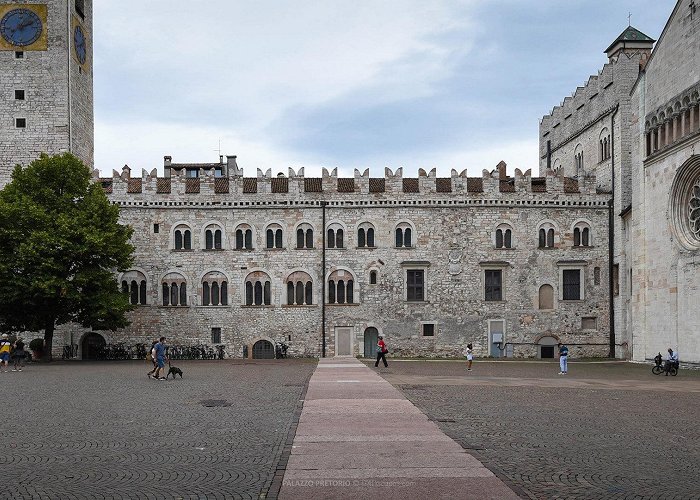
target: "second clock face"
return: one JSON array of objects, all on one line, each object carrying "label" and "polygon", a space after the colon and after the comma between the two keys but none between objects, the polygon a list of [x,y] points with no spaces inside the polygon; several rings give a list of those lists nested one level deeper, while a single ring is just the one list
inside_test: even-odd
[{"label": "second clock face", "polygon": [[9,11],[4,15],[0,21],[0,33],[7,42],[18,47],[22,47],[30,45],[37,41],[41,35],[43,28],[41,20],[37,14],[31,10],[23,8],[18,8]]},{"label": "second clock face", "polygon": [[86,38],[84,32],[80,26],[76,26],[74,33],[74,43],[76,56],[80,64],[84,64],[86,60],[87,51],[86,46]]}]

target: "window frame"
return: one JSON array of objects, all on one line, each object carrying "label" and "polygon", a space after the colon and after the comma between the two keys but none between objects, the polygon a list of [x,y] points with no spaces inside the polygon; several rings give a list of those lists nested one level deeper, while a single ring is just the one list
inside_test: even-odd
[{"label": "window frame", "polygon": [[[497,303],[507,302],[507,288],[506,286],[508,274],[508,268],[510,267],[510,263],[505,261],[484,261],[486,262],[480,262],[481,273],[480,271],[481,288],[482,289],[481,298],[482,302]],[[486,273],[493,271],[500,271],[500,300],[491,299],[487,298],[487,278]]]},{"label": "window frame", "polygon": [[[401,263],[403,278],[403,302],[409,304],[424,304],[430,302],[430,284],[429,280],[430,276],[429,270],[430,266],[430,262],[426,261],[405,261]],[[413,299],[409,300],[408,295],[408,289],[409,285],[408,280],[408,275],[409,271],[423,271],[423,300],[415,300]]]},{"label": "window frame", "polygon": [[[560,261],[558,264],[558,285],[559,283],[558,299],[560,302],[571,303],[577,303],[586,300],[586,292],[585,287],[587,263],[585,261],[577,262],[572,262]],[[579,271],[579,297],[574,299],[568,298],[564,298],[565,294],[564,285],[564,271]]]}]

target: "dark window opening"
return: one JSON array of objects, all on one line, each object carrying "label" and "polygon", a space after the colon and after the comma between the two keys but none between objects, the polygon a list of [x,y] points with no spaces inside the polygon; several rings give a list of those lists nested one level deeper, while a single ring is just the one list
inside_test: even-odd
[{"label": "dark window opening", "polygon": [[372,228],[368,228],[367,231],[367,246],[369,247],[373,247],[375,246],[374,237],[374,229]]},{"label": "dark window opening", "polygon": [[75,0],[75,10],[78,15],[83,19],[85,18],[84,9],[84,0]]},{"label": "dark window opening", "polygon": [[407,270],[407,301],[424,301],[424,270]]},{"label": "dark window opening", "polygon": [[212,328],[211,331],[211,340],[213,344],[220,344],[221,342],[221,328]]},{"label": "dark window opening", "polygon": [[15,90],[14,92],[15,96],[15,100],[25,100],[25,91],[23,90]]},{"label": "dark window opening", "polygon": [[26,128],[26,119],[24,118],[16,118],[15,120],[15,124],[16,128]]},{"label": "dark window opening", "polygon": [[188,250],[192,248],[191,239],[191,231],[185,229],[184,234],[184,239],[183,248]]},{"label": "dark window opening", "polygon": [[435,324],[429,323],[427,323],[422,325],[422,335],[425,336],[434,336],[435,332]]},{"label": "dark window opening", "polygon": [[307,229],[306,234],[306,247],[309,248],[313,248],[313,230],[311,229]]},{"label": "dark window opening", "polygon": [[154,234],[158,234],[159,232],[159,224],[157,223],[153,225],[153,230]]},{"label": "dark window opening", "polygon": [[581,300],[580,286],[581,282],[580,277],[580,270],[563,270],[563,300]]},{"label": "dark window opening", "polygon": [[22,51],[15,51],[15,59],[24,59],[24,52]]},{"label": "dark window opening", "polygon": [[377,284],[377,272],[375,271],[371,271],[370,274],[370,284]]},{"label": "dark window opening", "polygon": [[485,270],[485,301],[502,301],[502,270]]},{"label": "dark window opening", "polygon": [[335,231],[332,229],[328,229],[327,232],[327,248],[335,248]]},{"label": "dark window opening", "polygon": [[360,228],[359,230],[358,228],[358,247],[365,247],[366,245],[366,235],[365,230],[364,228]]},{"label": "dark window opening", "polygon": [[275,247],[279,249],[283,248],[283,234],[282,229],[277,229],[275,232]]}]

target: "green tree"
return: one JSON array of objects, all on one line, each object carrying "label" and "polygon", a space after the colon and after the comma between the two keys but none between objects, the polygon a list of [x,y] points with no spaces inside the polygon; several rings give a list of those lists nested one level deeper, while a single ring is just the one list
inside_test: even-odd
[{"label": "green tree", "polygon": [[17,166],[13,171],[12,180],[0,193],[0,328],[6,331],[44,331],[45,350],[50,361],[54,330],[57,325],[73,322],[95,329],[114,330],[129,325],[124,314],[132,308],[126,295],[119,291],[115,272],[127,270],[131,266],[134,247],[128,242],[133,229],[118,222],[119,209],[108,200],[100,184],[92,181],[90,169],[73,155],[66,153],[51,157],[44,154],[27,167]]}]

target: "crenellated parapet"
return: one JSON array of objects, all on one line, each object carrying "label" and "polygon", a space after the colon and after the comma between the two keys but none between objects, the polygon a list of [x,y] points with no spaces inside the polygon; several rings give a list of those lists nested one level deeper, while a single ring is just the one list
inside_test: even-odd
[{"label": "crenellated parapet", "polygon": [[515,169],[514,176],[506,175],[506,163],[500,162],[494,170],[483,170],[480,177],[470,177],[466,169],[460,172],[452,168],[451,177],[437,177],[436,167],[430,170],[419,169],[417,177],[403,178],[403,169],[385,168],[384,177],[372,177],[369,168],[362,171],[355,169],[353,177],[339,177],[337,168],[330,171],[324,167],[321,177],[305,177],[304,168],[289,168],[287,175],[257,169],[256,177],[246,177],[242,168],[231,169],[229,177],[218,176],[214,169],[201,168],[197,177],[188,176],[184,169],[172,170],[170,177],[158,177],[156,169],[150,171],[142,170],[141,176],[135,178],[127,164],[119,171],[114,170],[111,178],[100,178],[98,169],[93,172],[94,179],[100,182],[111,200],[116,203],[159,204],[167,205],[171,203],[220,204],[238,203],[253,204],[275,202],[291,204],[341,201],[349,203],[353,201],[387,203],[393,200],[408,200],[412,203],[425,203],[432,202],[459,203],[455,200],[511,199],[535,197],[557,198],[568,197],[579,199],[596,196],[595,177],[579,179],[568,178],[550,169],[544,177],[532,177],[531,170]]}]

